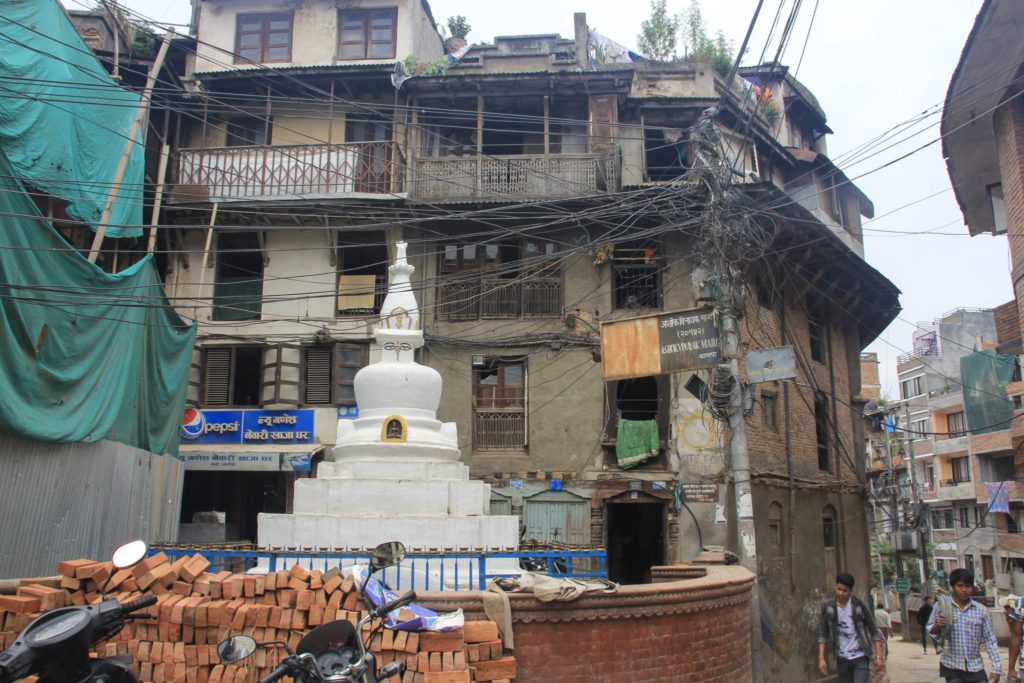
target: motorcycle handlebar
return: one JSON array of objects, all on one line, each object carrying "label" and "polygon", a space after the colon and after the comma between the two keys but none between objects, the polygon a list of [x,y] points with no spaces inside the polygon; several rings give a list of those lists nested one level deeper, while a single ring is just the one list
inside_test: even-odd
[{"label": "motorcycle handlebar", "polygon": [[135,611],[148,607],[157,603],[157,597],[154,595],[148,595],[131,602],[123,604],[121,608],[123,614],[128,614]]},{"label": "motorcycle handlebar", "polygon": [[415,600],[417,596],[415,591],[410,591],[390,602],[380,605],[375,612],[378,615],[383,615],[389,613],[406,605]]},{"label": "motorcycle handlebar", "polygon": [[280,664],[266,676],[260,679],[258,683],[273,683],[288,674],[290,669],[289,663],[287,660]]}]

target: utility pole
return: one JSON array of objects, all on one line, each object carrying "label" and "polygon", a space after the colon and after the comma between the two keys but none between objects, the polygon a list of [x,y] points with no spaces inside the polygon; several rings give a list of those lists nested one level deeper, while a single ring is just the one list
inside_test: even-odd
[{"label": "utility pole", "polygon": [[[888,412],[884,430],[885,440],[885,447],[891,492],[890,501],[890,521],[891,527],[890,536],[893,540],[893,548],[896,561],[896,572],[898,578],[904,578],[904,570],[903,557],[896,547],[895,539],[902,527],[899,511],[899,488],[895,476],[891,447],[891,440],[888,421]],[[910,640],[910,627],[906,593],[898,592],[900,608],[902,637],[906,641]],[[907,464],[906,449],[904,455],[904,463]]]},{"label": "utility pole", "polygon": [[[922,595],[929,595],[931,591],[930,578],[930,569],[928,565],[926,544],[927,538],[924,524],[918,519],[917,529],[919,558],[921,562],[922,580]],[[916,511],[920,512],[922,507],[912,460],[907,464],[910,481],[911,493]],[[910,421],[910,409],[909,400],[904,405],[904,413],[907,426],[907,456],[912,453],[911,435],[909,431]]]}]

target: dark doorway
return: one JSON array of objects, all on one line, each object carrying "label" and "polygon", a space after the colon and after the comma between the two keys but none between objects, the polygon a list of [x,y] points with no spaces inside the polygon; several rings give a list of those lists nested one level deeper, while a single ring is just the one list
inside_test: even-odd
[{"label": "dark doorway", "polygon": [[277,513],[287,513],[287,499],[296,475],[291,472],[224,472],[186,471],[184,480],[180,522],[184,524],[192,523],[195,512],[219,511],[226,513],[225,540],[246,540],[256,543],[258,528],[257,517],[260,512]]},{"label": "dark doorway", "polygon": [[606,506],[607,526],[608,572],[610,580],[625,584],[651,583],[651,567],[664,565],[664,525],[665,503],[649,502],[634,503],[630,502],[610,503]]}]

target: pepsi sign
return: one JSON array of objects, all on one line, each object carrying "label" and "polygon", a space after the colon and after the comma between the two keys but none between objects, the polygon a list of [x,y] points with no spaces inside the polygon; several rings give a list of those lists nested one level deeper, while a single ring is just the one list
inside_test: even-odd
[{"label": "pepsi sign", "polygon": [[181,442],[191,444],[297,444],[314,443],[314,410],[205,410],[189,406],[185,412],[180,430]]}]

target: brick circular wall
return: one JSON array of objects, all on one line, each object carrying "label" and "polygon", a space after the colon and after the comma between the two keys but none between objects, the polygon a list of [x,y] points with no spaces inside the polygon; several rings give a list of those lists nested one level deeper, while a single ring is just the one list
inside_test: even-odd
[{"label": "brick circular wall", "polygon": [[[509,594],[515,640],[515,656],[519,672],[516,683],[583,682],[591,683],[674,682],[689,680],[746,683],[751,678],[749,606],[753,575],[743,568],[711,566],[705,577],[654,584],[623,586],[614,594],[590,593],[575,601],[542,603],[529,594]],[[418,600],[442,612],[462,608],[468,620],[485,618],[480,592],[423,593]]]}]

